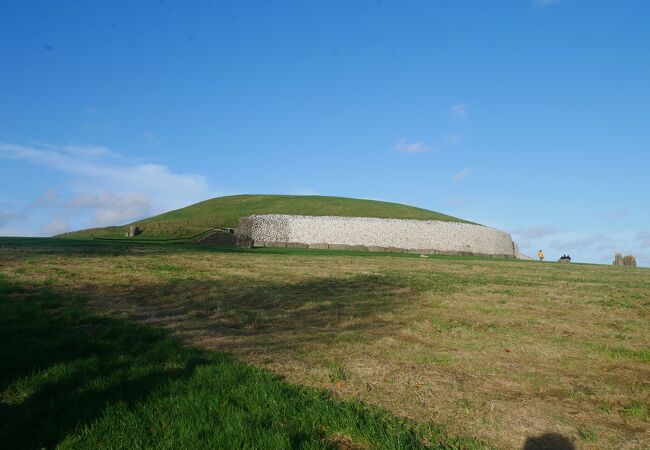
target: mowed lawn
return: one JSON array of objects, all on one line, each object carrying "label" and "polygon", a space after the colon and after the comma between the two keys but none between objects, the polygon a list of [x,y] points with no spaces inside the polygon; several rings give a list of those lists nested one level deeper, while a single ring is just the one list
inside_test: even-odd
[{"label": "mowed lawn", "polygon": [[461,258],[281,250],[228,251],[185,246],[107,244],[79,241],[2,239],[0,245],[0,441],[18,447],[162,447],[353,448],[483,448],[520,448],[553,433],[571,441],[578,448],[650,448],[650,269]]}]

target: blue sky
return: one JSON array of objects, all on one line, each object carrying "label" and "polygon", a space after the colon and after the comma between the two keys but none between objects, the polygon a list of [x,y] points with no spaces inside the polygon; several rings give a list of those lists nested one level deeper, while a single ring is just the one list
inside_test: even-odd
[{"label": "blue sky", "polygon": [[336,195],[404,202],[508,230],[526,253],[542,248],[551,260],[569,252],[575,260],[609,263],[616,251],[634,254],[643,265],[650,265],[649,151],[650,147],[650,3],[643,1],[554,0],[481,1],[199,2],[41,2],[0,0],[0,235],[49,235],[68,230],[126,222],[215,196],[242,193],[275,193]]}]

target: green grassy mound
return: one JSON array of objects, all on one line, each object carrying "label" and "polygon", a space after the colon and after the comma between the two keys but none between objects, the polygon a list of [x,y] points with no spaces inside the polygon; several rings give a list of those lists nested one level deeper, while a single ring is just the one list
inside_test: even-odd
[{"label": "green grassy mound", "polygon": [[[240,218],[256,214],[287,214],[298,215],[364,217],[450,221],[457,222],[468,222],[458,218],[416,207],[388,202],[338,197],[315,196],[267,195],[237,195],[211,199],[133,223],[143,230],[142,239],[151,238],[185,238],[200,234],[210,228],[233,228],[237,226]],[[126,231],[126,226],[109,227],[89,229],[65,234],[61,237],[122,237]]]}]

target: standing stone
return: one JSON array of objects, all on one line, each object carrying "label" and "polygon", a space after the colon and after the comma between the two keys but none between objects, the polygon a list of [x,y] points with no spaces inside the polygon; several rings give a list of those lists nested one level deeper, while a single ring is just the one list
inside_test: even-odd
[{"label": "standing stone", "polygon": [[636,267],[637,265],[635,257],[631,255],[630,255],[623,257],[623,262],[624,266],[631,267]]},{"label": "standing stone", "polygon": [[616,252],[615,257],[613,264],[615,266],[623,266],[624,264],[624,259],[622,254],[621,253],[617,253]]}]

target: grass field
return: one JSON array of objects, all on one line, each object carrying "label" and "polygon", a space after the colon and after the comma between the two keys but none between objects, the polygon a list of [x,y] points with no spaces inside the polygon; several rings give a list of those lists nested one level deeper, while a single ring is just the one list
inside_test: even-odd
[{"label": "grass field", "polygon": [[58,445],[62,448],[258,448],[262,449],[364,447],[370,445],[383,448],[423,447],[427,443],[459,447],[481,448],[471,439],[451,439],[434,427],[418,426],[356,402],[340,402],[317,390],[290,386],[269,372],[247,366],[224,354],[184,347],[165,332],[126,321],[98,316],[87,310],[80,299],[65,299],[46,290],[39,292],[0,280],[0,337],[3,343],[0,363],[1,389],[0,432],[3,448],[40,448]]},{"label": "grass field", "polygon": [[[142,237],[174,238],[191,236],[211,228],[236,228],[240,218],[256,214],[297,214],[317,216],[341,216],[431,220],[466,222],[464,220],[436,212],[401,204],[387,202],[339,197],[315,196],[268,195],[238,195],[215,198],[133,223],[144,230]],[[61,237],[124,237],[126,226],[115,226],[114,227],[96,228],[66,234]]]},{"label": "grass field", "polygon": [[527,440],[556,432],[580,448],[650,448],[650,270],[456,257],[428,257],[282,249],[227,250],[174,245],[135,245],[56,240],[4,239],[0,241],[0,339],[0,438],[16,447],[61,446],[71,448],[105,446],[191,446],[206,442],[215,448],[230,443],[266,448],[480,448],[486,445],[501,448],[522,448]]}]

